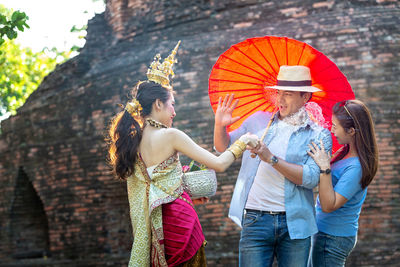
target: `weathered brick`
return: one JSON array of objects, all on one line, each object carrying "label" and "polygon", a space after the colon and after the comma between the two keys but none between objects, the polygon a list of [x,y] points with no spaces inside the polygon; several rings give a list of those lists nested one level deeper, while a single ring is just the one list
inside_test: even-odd
[{"label": "weathered brick", "polygon": [[[174,125],[187,133],[204,148],[212,152],[213,115],[207,95],[208,75],[217,58],[232,45],[250,37],[267,35],[286,36],[306,42],[330,57],[346,75],[357,97],[367,103],[373,113],[380,152],[380,166],[377,176],[369,187],[366,202],[361,213],[358,243],[348,262],[347,266],[393,266],[400,261],[399,237],[400,203],[399,163],[400,133],[400,119],[398,78],[400,74],[399,45],[400,8],[398,1],[285,1],[227,0],[211,1],[109,0],[104,14],[97,15],[89,22],[87,42],[78,56],[57,67],[42,83],[16,115],[1,123],[0,146],[0,266],[23,264],[36,266],[126,266],[132,242],[132,235],[125,184],[115,179],[106,163],[107,148],[104,139],[110,118],[120,109],[117,104],[125,104],[130,88],[139,80],[145,79],[145,73],[156,52],[166,55],[178,40],[182,40],[174,82],[177,114]],[[224,173],[218,173],[218,192],[207,204],[196,207],[208,244],[206,248],[209,266],[237,266],[238,243],[240,230],[227,216],[230,200],[240,163],[238,161]],[[52,253],[38,259],[15,260],[15,252],[44,250]],[[36,233],[23,225],[26,220],[34,222]],[[24,248],[18,244],[23,236],[27,240]],[[185,156],[181,156],[182,163],[191,162]]]}]

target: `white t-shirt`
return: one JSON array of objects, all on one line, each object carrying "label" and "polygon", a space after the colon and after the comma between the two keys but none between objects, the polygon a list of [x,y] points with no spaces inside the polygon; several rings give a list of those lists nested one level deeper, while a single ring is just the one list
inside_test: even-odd
[{"label": "white t-shirt", "polygon": [[[250,209],[268,211],[285,211],[284,189],[285,177],[277,171],[268,163],[261,161],[258,168],[255,178],[249,193],[245,208]],[[300,127],[298,126],[288,124],[279,119],[275,128],[274,126],[273,137],[268,147],[272,154],[280,158],[285,159],[288,144],[290,136]]]}]

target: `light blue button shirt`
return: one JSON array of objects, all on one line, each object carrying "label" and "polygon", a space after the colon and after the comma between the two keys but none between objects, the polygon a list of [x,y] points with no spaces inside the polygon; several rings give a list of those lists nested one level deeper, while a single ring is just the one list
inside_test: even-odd
[{"label": "light blue button shirt", "polygon": [[[308,123],[297,130],[290,137],[285,160],[291,163],[302,165],[303,169],[302,181],[302,185],[296,185],[286,178],[284,187],[286,215],[289,234],[291,239],[303,239],[312,235],[318,231],[315,219],[314,199],[312,189],[319,184],[319,168],[311,157],[306,153],[309,149],[308,144],[314,141],[317,145],[322,138],[326,150],[331,151],[332,144],[331,135],[329,131],[308,120]],[[232,198],[229,211],[229,217],[237,224],[241,227],[244,210],[248,195],[257,172],[260,161],[259,157],[251,158],[249,151],[245,151],[242,158],[242,162]],[[242,135],[248,132],[255,134],[261,138],[272,114],[268,112],[257,112],[244,121],[240,127],[234,131],[230,133],[230,143],[234,142]],[[275,116],[268,132],[263,142],[268,146],[276,130],[277,115]]]}]

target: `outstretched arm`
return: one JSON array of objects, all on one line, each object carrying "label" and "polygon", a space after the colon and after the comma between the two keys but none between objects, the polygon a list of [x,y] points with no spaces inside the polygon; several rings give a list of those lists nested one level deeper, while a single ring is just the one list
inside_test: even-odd
[{"label": "outstretched arm", "polygon": [[[206,166],[219,172],[225,171],[230,165],[234,162],[235,158],[232,152],[226,151],[220,155],[216,156],[210,152],[196,144],[192,139],[183,132],[177,129],[172,129],[172,128],[168,130],[169,138],[174,149],[184,154],[190,158]],[[247,134],[241,137],[240,140],[249,145],[256,144],[258,140],[258,136]]]},{"label": "outstretched arm", "polygon": [[236,117],[232,118],[232,113],[238,103],[237,99],[232,105],[232,102],[234,97],[233,93],[232,95],[227,94],[221,104],[222,99],[220,96],[217,109],[215,115],[214,138],[214,145],[217,151],[225,151],[229,144],[229,136],[227,132],[226,127],[240,119],[240,117]]}]

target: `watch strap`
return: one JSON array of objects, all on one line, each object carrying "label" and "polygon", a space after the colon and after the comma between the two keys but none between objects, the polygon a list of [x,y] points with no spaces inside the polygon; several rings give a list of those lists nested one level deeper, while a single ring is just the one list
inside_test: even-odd
[{"label": "watch strap", "polygon": [[278,163],[279,159],[274,155],[273,155],[270,160],[269,163],[273,166]]},{"label": "watch strap", "polygon": [[331,170],[332,169],[328,168],[324,170],[320,169],[320,173],[330,174],[331,172]]}]

